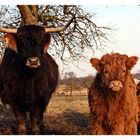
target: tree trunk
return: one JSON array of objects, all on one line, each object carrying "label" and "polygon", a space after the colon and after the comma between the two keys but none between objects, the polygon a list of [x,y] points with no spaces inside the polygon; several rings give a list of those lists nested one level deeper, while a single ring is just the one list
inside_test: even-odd
[{"label": "tree trunk", "polygon": [[25,25],[36,24],[38,23],[38,6],[36,5],[17,5],[18,8],[20,12],[23,24]]}]

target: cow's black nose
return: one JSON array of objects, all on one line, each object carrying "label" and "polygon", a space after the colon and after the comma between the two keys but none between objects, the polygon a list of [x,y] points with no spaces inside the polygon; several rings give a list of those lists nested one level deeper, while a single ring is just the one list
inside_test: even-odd
[{"label": "cow's black nose", "polygon": [[28,58],[26,62],[26,66],[30,67],[31,68],[36,68],[40,66],[40,61],[38,57],[32,57]]}]

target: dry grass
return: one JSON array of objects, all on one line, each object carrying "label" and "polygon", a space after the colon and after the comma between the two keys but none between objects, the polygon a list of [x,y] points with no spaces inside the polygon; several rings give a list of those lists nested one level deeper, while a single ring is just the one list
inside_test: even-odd
[{"label": "dry grass", "polygon": [[57,132],[57,134],[71,134],[75,135],[84,134],[89,134],[89,112],[87,96],[54,96],[51,101],[48,107],[44,119],[45,117],[46,128],[48,128],[53,134],[53,132]]},{"label": "dry grass", "polygon": [[[64,96],[59,96],[55,95],[57,96],[53,96],[46,111],[44,115],[45,131],[43,134],[48,135],[48,134],[51,135],[84,135],[89,134],[89,110],[87,96],[68,96],[62,95]],[[5,106],[0,106],[0,134],[17,134],[16,131],[17,125],[14,117],[10,109]]]}]

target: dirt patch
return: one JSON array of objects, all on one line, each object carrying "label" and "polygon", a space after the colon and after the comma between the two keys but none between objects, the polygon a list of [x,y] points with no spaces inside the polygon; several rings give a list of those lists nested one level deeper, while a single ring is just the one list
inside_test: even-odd
[{"label": "dirt patch", "polygon": [[9,106],[5,105],[0,105],[0,134],[7,135],[12,134],[16,134],[17,124],[13,114],[11,111]]}]

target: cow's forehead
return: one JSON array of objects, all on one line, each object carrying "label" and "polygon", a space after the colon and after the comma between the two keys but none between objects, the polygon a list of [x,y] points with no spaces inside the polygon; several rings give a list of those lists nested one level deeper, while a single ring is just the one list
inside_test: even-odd
[{"label": "cow's forehead", "polygon": [[44,34],[45,32],[45,28],[41,26],[35,25],[27,25],[19,27],[17,31],[17,35],[20,35],[22,32],[24,34],[29,33],[33,33]]},{"label": "cow's forehead", "polygon": [[121,63],[108,63],[104,65],[103,64],[102,68],[110,71],[111,69],[111,71],[114,70],[116,71],[117,69],[117,71],[122,69],[126,69],[126,64],[124,63],[119,64]]},{"label": "cow's forehead", "polygon": [[101,64],[106,65],[121,65],[125,64],[128,58],[128,56],[126,55],[114,54],[110,54],[112,55],[106,54],[108,55],[104,55],[100,60]]},{"label": "cow's forehead", "polygon": [[103,64],[106,65],[122,65],[126,63],[126,61],[119,59],[112,59],[109,61],[103,61]]}]

